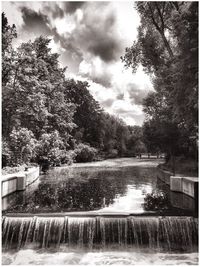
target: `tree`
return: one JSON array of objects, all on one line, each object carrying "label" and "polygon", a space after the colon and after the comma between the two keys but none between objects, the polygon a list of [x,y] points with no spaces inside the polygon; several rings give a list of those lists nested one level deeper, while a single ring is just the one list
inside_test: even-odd
[{"label": "tree", "polygon": [[65,99],[69,101],[75,105],[76,109],[74,115],[74,123],[78,126],[75,130],[74,137],[78,130],[81,135],[82,142],[88,143],[95,147],[100,147],[101,139],[101,118],[102,110],[100,107],[98,102],[93,98],[88,89],[89,85],[87,82],[75,81],[73,79],[65,81],[64,85],[65,89],[64,94],[65,92]]},{"label": "tree", "polygon": [[132,155],[136,155],[147,152],[147,150],[146,146],[144,142],[144,139],[143,128],[139,126],[130,126],[129,129],[129,134],[127,146],[127,150],[129,150],[130,151]]},{"label": "tree", "polygon": [[6,84],[9,80],[12,71],[13,65],[13,58],[15,54],[15,53],[12,47],[12,43],[13,39],[17,37],[16,28],[14,24],[11,27],[8,23],[8,21],[4,13],[2,13],[2,85],[6,85]]},{"label": "tree", "polygon": [[[190,141],[191,137],[197,138],[198,108],[197,94],[198,82],[197,78],[198,66],[198,2],[136,2],[136,8],[141,18],[141,24],[138,30],[138,40],[134,42],[132,47],[126,49],[125,55],[122,59],[127,67],[131,67],[135,72],[140,63],[146,72],[152,75],[152,77],[155,93],[148,96],[144,103],[144,110],[147,115],[147,123],[156,122],[158,128],[167,125],[173,130],[175,126],[179,132],[179,137],[191,147]],[[166,117],[168,122],[166,123]]]},{"label": "tree", "polygon": [[63,137],[67,140],[70,132],[74,126],[72,120],[74,112],[74,105],[66,101],[64,97],[63,86],[65,69],[60,69],[58,61],[58,54],[52,54],[50,49],[48,46],[50,40],[39,36],[35,41],[22,44],[17,50],[17,55],[14,73],[7,84],[3,89],[3,112],[4,116],[3,123],[3,135],[7,136],[13,127],[21,126],[30,129],[38,139],[43,131],[49,132],[56,129],[60,132]]},{"label": "tree", "polygon": [[[2,36],[3,48],[2,52],[3,66],[2,70],[4,78],[2,89],[2,134],[4,139],[12,149],[14,154],[20,154],[19,161],[22,162],[21,149],[14,151],[14,139],[18,140],[18,147],[23,146],[23,141],[17,134],[22,134],[25,130],[31,134],[30,145],[32,139],[40,140],[44,134],[53,134],[56,130],[58,133],[58,139],[61,137],[65,151],[70,148],[70,144],[71,132],[75,126],[73,122],[73,117],[75,108],[74,104],[66,100],[64,92],[64,85],[66,68],[60,68],[58,59],[59,55],[51,52],[49,45],[50,39],[41,36],[32,41],[26,43],[22,43],[16,50],[12,49],[12,41],[16,36],[16,30],[15,26],[10,27],[4,13],[2,15]],[[55,158],[58,151],[51,151],[51,156]],[[18,164],[14,155],[15,160],[15,164]],[[66,157],[64,156],[62,150],[62,157]],[[23,148],[25,152],[27,148]]]}]

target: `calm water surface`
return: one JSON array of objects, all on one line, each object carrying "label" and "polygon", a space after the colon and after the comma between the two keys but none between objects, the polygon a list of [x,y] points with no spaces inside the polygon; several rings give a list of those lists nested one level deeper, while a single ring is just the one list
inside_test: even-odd
[{"label": "calm water surface", "polygon": [[[168,186],[167,186],[157,179],[156,168],[160,161],[158,160],[140,160],[132,158],[120,159],[84,164],[75,164],[74,166],[57,168],[52,169],[46,175],[41,175],[35,183],[28,187],[25,192],[11,196],[8,212],[61,212],[84,211],[141,213],[145,211],[166,211],[182,213],[182,209],[172,204],[171,197]],[[181,199],[178,195],[177,199]],[[175,197],[175,203],[177,202]]]}]

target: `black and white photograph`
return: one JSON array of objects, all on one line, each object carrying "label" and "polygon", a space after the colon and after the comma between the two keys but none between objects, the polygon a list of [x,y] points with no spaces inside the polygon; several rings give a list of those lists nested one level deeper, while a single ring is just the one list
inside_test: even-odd
[{"label": "black and white photograph", "polygon": [[118,266],[194,265],[199,265],[199,232],[198,228],[199,202],[198,164],[199,160],[198,124],[199,120],[198,67],[199,46],[198,41],[199,1],[34,1],[1,1],[1,220],[1,264],[32,266],[38,265],[95,266],[113,265]]}]

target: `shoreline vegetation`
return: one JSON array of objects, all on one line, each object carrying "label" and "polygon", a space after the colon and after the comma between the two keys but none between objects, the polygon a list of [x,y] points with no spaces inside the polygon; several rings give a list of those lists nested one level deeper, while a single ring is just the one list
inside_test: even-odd
[{"label": "shoreline vegetation", "polygon": [[[107,158],[99,157],[92,161],[84,162],[84,164],[83,165],[83,161],[80,166],[88,166],[93,167],[106,166],[115,166],[114,162],[116,161],[116,165],[119,160],[120,167],[121,166],[134,165],[137,163],[132,163],[132,161],[143,162],[143,160],[154,161],[154,159],[150,158],[144,158],[140,159],[139,157]],[[198,164],[196,161],[182,158],[178,157],[180,158],[175,158],[175,174],[180,174],[184,176],[198,177]],[[36,164],[25,164],[13,167],[9,166],[3,168],[1,173],[4,175],[10,174],[27,170],[28,169],[35,166],[39,166]],[[164,170],[171,172],[173,172],[173,165],[172,161],[167,162],[163,159],[159,158],[161,159],[157,159],[158,163],[157,167]],[[69,165],[64,164],[59,166],[53,166],[56,167],[61,167],[61,168],[65,167],[70,166],[70,167],[79,166],[79,163],[75,162],[74,162]],[[159,160],[165,162],[159,162]]]}]

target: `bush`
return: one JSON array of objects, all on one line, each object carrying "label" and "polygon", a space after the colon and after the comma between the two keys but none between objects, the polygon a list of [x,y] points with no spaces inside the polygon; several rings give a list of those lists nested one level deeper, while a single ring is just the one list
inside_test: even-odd
[{"label": "bush", "polygon": [[71,165],[73,163],[75,156],[74,152],[72,151],[60,150],[62,149],[56,148],[52,148],[49,152],[48,156],[40,156],[39,159],[39,164],[42,165],[43,165],[45,161],[46,166],[48,163],[48,166],[61,166],[61,164],[66,164]]},{"label": "bush", "polygon": [[87,162],[94,161],[95,158],[97,154],[97,149],[94,148],[89,146],[89,145],[84,144],[80,144],[75,148],[74,153],[75,151],[75,158],[76,162]]},{"label": "bush", "polygon": [[168,209],[168,208],[170,205],[170,201],[167,195],[168,194],[166,194],[162,192],[155,192],[157,191],[150,193],[146,194],[145,198],[144,199],[144,209],[148,211],[151,210],[155,211],[157,210],[161,210]]},{"label": "bush", "polygon": [[65,148],[62,140],[58,132],[59,131],[55,131],[51,133],[46,133],[42,134],[39,140],[36,148],[38,161],[41,165],[45,163],[45,165],[54,166],[60,166],[61,164],[61,160],[63,157],[63,153],[65,152]]},{"label": "bush", "polygon": [[9,146],[11,153],[11,161],[10,163],[15,166],[19,164],[27,163],[30,162],[31,159],[35,157],[35,147],[37,143],[37,141],[34,136],[33,132],[29,130],[26,128],[19,128],[18,130],[14,129],[13,130],[10,135]]},{"label": "bush", "polygon": [[76,155],[74,151],[72,150],[68,150],[70,151],[62,151],[61,158],[61,163],[64,164],[70,165],[74,162]]},{"label": "bush", "polygon": [[107,158],[117,158],[119,153],[117,149],[111,149],[108,151]]},{"label": "bush", "polygon": [[63,152],[63,151],[58,148],[59,147],[55,147],[53,148],[49,151],[48,158],[50,165],[55,166],[60,166],[61,164],[61,160]]}]

